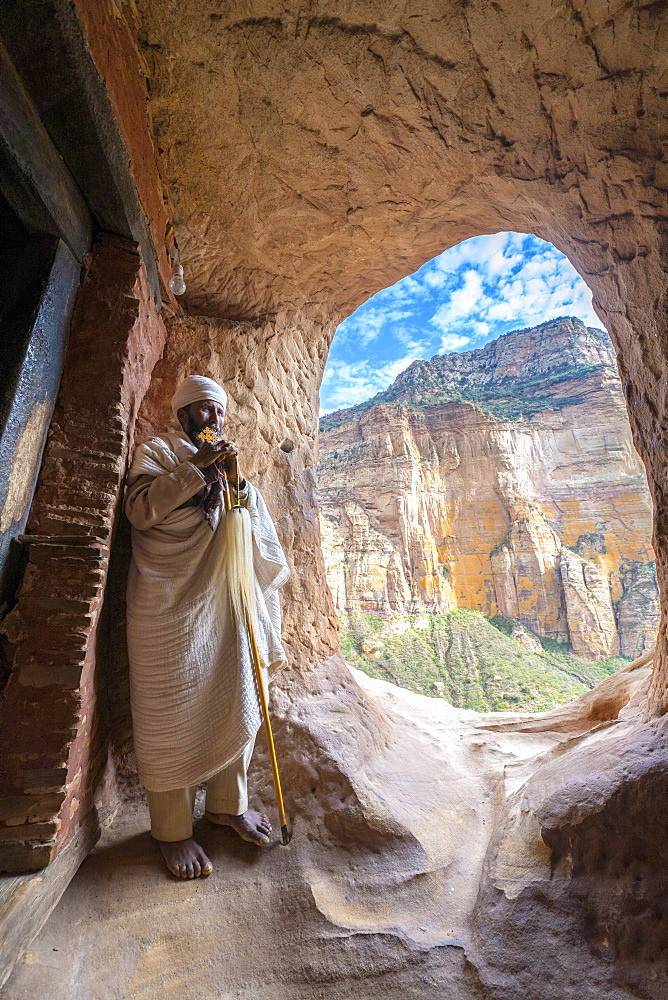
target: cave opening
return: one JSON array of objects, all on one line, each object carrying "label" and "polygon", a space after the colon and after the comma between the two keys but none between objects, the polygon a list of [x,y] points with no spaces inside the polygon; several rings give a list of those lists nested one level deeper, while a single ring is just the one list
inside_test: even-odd
[{"label": "cave opening", "polygon": [[369,298],[339,325],[331,346],[321,385],[318,478],[321,531],[328,583],[341,625],[342,651],[348,664],[376,678],[477,711],[544,711],[568,703],[654,647],[659,620],[659,598],[652,544],[652,506],[644,467],[634,446],[613,346],[592,306],[590,290],[566,257],[551,244],[527,233],[502,232],[463,241]]},{"label": "cave opening", "polygon": [[[39,995],[47,968],[53,996],[142,993],[283,995],[286,986],[306,1000],[331,987],[338,996],[439,997],[622,998],[630,990],[658,1000],[664,993],[665,855],[665,717],[668,693],[663,632],[652,679],[647,661],[607,679],[574,704],[540,717],[518,713],[468,714],[346,671],[322,564],[313,488],[317,387],[333,324],[366,296],[466,236],[515,228],[553,239],[587,277],[614,343],[636,443],[647,466],[657,516],[655,540],[659,573],[666,575],[665,161],[660,150],[663,94],[657,36],[660,13],[558,8],[466,4],[384,7],[376,24],[368,10],[278,9],[256,19],[238,5],[193,4],[192,11],[157,0],[115,4],[29,4],[68,28],[66,42],[85,40],[72,63],[81,76],[70,89],[100,117],[110,178],[121,177],[131,226],[104,210],[110,198],[91,197],[88,168],[76,177],[105,233],[86,265],[73,332],[78,346],[66,371],[34,521],[36,535],[77,525],[91,541],[66,556],[81,572],[61,572],[63,561],[33,546],[30,585],[12,614],[15,679],[4,702],[13,801],[3,803],[3,852],[11,871],[45,871],[24,885],[36,928],[113,814],[125,757],[107,758],[109,731],[100,703],[107,682],[125,720],[122,575],[106,577],[106,559],[123,555],[117,500],[132,443],[162,428],[174,380],[202,367],[231,386],[231,428],[274,514],[294,572],[285,590],[285,634],[292,662],[272,694],[295,835],[289,849],[252,857],[208,830],[218,869],[209,882],[178,886],[156,879],[156,861],[138,800],[122,801],[114,846],[104,841],[76,877],[6,996]],[[159,316],[145,270],[159,268],[166,302],[172,230],[176,229],[189,288],[182,313],[173,301]],[[271,802],[266,755],[258,747],[254,788],[259,801]],[[58,99],[48,117],[53,133],[81,134],[57,127],[74,103]],[[86,449],[86,428],[104,426],[104,459]],[[45,631],[58,632],[64,648],[43,653]],[[650,926],[649,948],[635,951],[635,936]],[[444,449],[449,466],[463,455]],[[93,401],[79,387],[95,384]]]}]

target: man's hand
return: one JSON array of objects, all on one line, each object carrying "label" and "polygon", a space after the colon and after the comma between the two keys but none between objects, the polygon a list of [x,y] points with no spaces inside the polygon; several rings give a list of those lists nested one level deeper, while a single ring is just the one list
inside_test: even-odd
[{"label": "man's hand", "polygon": [[216,443],[208,442],[204,442],[196,453],[189,461],[196,467],[201,470],[209,468],[217,461],[221,464],[227,474],[230,475],[234,467],[233,456],[236,455],[236,447],[234,443],[230,441],[222,440]]}]

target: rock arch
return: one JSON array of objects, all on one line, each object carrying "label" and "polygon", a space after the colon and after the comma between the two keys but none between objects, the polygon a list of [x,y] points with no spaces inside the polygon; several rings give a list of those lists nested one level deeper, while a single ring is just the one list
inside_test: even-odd
[{"label": "rock arch", "polygon": [[[281,737],[294,748],[288,780],[302,844],[297,906],[334,931],[316,938],[310,967],[290,966],[305,998],[333,977],[341,996],[356,996],[364,975],[388,995],[495,997],[627,997],[626,986],[650,997],[661,997],[665,831],[659,821],[665,789],[665,716],[668,700],[665,630],[668,560],[666,529],[666,173],[662,120],[666,18],[663,4],[535,1],[516,6],[470,2],[311,3],[307,9],[194,0],[188,6],[138,0],[139,22],[128,3],[74,3],[123,132],[163,273],[165,216],[136,88],[143,72],[150,85],[149,108],[189,287],[182,315],[174,301],[163,311],[168,341],[138,415],[137,437],[163,422],[173,377],[204,366],[225,378],[234,402],[230,422],[251,473],[264,487],[295,570],[286,599],[286,636],[294,664],[274,696]],[[540,719],[479,719],[480,735],[468,733],[465,753],[448,742],[448,770],[435,748],[453,721],[428,718],[353,680],[338,654],[336,628],[319,554],[314,481],[318,386],[334,325],[363,299],[463,238],[510,229],[536,233],[566,254],[593,290],[595,308],[615,342],[635,440],[645,463],[655,505],[654,540],[665,612],[650,694],[644,662],[567,711]],[[119,477],[136,409],[165,330],[153,322],[150,353],[142,340],[142,310],[150,312],[140,260],[113,244],[106,256],[122,255],[126,278],[114,286],[131,314],[134,379],[119,380],[121,401],[108,400],[114,423],[114,474]],[[513,739],[545,747],[541,766],[525,765],[519,752],[506,776],[472,765],[487,739],[502,758]],[[638,962],[632,936],[605,937],[605,927],[630,911],[648,946]],[[68,760],[86,779],[88,738],[80,728]],[[431,937],[420,922],[427,897],[438,919]],[[611,842],[622,866],[600,864],[600,846]],[[453,911],[470,932],[464,941],[447,922]],[[278,947],[281,930],[271,926],[266,938]],[[260,792],[267,793],[266,768],[260,768]],[[114,662],[111,682],[122,676],[122,663]]]},{"label": "rock arch", "polygon": [[[598,5],[528,4],[519,13],[498,5],[468,4],[385,5],[347,4],[344,11],[315,3],[307,12],[269,6],[261,17],[248,17],[240,7],[219,14],[201,1],[187,20],[157,0],[142,0],[140,41],[148,64],[155,132],[175,200],[175,221],[189,282],[185,310],[209,317],[263,319],[279,332],[313,325],[294,355],[282,361],[295,372],[310,371],[310,398],[298,437],[312,448],[314,389],[334,325],[369,295],[410,272],[441,250],[471,236],[509,229],[536,234],[566,254],[592,290],[595,309],[614,340],[635,442],[647,468],[656,511],[655,543],[665,592],[665,298],[665,164],[660,121],[664,100],[658,59],[665,26],[655,6],[626,8],[604,18]],[[660,651],[649,710],[662,713],[667,707],[664,654]]]}]

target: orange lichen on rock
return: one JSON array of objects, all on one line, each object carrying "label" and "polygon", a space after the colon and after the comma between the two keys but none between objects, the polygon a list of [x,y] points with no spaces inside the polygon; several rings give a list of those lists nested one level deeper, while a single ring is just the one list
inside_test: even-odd
[{"label": "orange lichen on rock", "polygon": [[[587,329],[580,321],[567,319],[507,335],[480,351],[415,363],[377,400],[325,418],[321,432],[319,478],[325,555],[337,607],[406,611],[419,605],[440,613],[458,606],[513,618],[540,635],[570,643],[577,654],[600,660],[616,653],[638,656],[654,644],[658,619],[658,595],[653,573],[651,504],[643,466],[634,448],[611,346],[603,332]],[[519,370],[518,399],[501,407],[494,397],[494,379],[507,379]]]}]

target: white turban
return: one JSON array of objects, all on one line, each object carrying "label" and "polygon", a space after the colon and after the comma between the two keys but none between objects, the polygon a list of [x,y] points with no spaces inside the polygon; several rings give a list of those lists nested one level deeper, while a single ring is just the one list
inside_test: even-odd
[{"label": "white turban", "polygon": [[177,387],[171,401],[172,412],[176,418],[178,409],[186,407],[192,403],[202,400],[212,400],[219,403],[225,412],[227,404],[227,395],[221,386],[213,380],[207,377],[195,375],[190,375],[181,381]]}]

